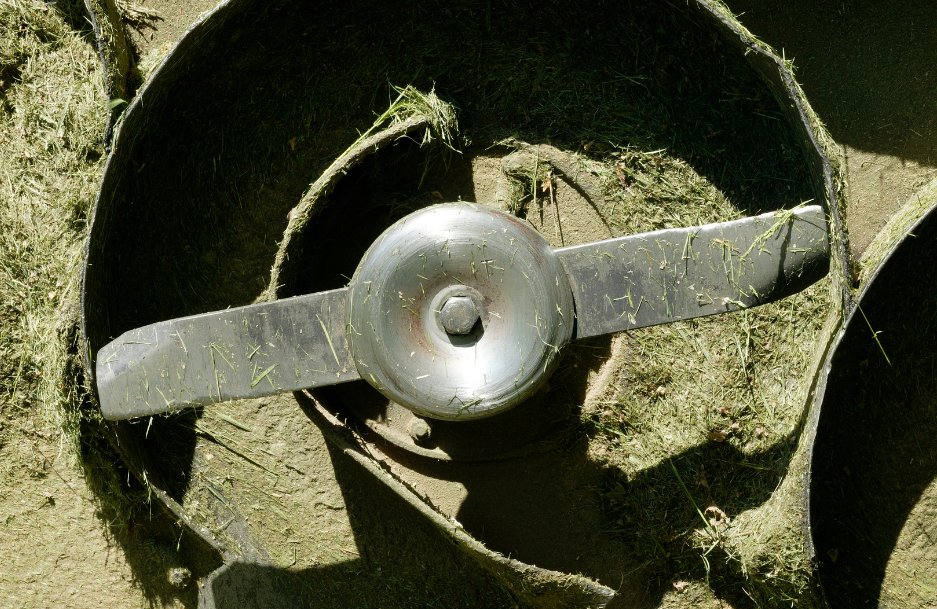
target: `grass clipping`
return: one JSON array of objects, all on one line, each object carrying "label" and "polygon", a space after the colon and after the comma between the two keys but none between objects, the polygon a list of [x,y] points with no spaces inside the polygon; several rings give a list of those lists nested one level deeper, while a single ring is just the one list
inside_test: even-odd
[{"label": "grass clipping", "polygon": [[606,482],[599,491],[609,531],[618,535],[647,568],[673,580],[676,592],[684,580],[701,582],[717,596],[755,599],[759,606],[814,606],[813,569],[808,555],[803,505],[804,478],[808,457],[806,447],[796,448],[818,337],[826,334],[821,327],[830,302],[830,280],[826,280],[780,302],[731,314],[628,332],[609,387],[601,398],[586,406],[584,420],[590,435],[590,456],[606,468]]},{"label": "grass clipping", "polygon": [[649,569],[660,571],[662,577],[703,582],[719,595],[733,596],[741,591],[764,606],[811,606],[812,569],[806,543],[803,503],[804,477],[808,458],[806,446],[797,451],[797,439],[812,369],[813,350],[829,300],[828,280],[784,301],[735,314],[634,331],[626,336],[622,359],[615,368],[615,380],[600,401],[587,405],[585,422],[592,436],[589,455],[607,468],[606,484],[599,491],[610,531],[618,534]]}]

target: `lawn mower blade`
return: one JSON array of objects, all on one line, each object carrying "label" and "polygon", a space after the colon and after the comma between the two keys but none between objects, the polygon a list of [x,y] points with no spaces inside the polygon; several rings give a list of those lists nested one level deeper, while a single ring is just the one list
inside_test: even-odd
[{"label": "lawn mower blade", "polygon": [[347,288],[160,322],[128,331],[101,349],[97,354],[96,374],[101,410],[106,419],[117,420],[170,412],[186,407],[243,398],[253,398],[306,388],[355,380],[359,375],[346,346]]},{"label": "lawn mower blade", "polygon": [[680,229],[667,229],[554,250],[565,265],[574,294],[577,319],[576,339],[733,311],[764,304],[798,292],[826,275],[829,267],[829,245],[826,219],[821,206],[808,206],[789,211],[775,212],[734,221]]},{"label": "lawn mower blade", "polygon": [[[552,250],[566,270],[575,303],[576,329],[572,338],[582,338],[757,306],[797,292],[827,274],[829,250],[825,215],[820,207],[816,206],[691,228],[665,230]],[[268,395],[361,379],[347,344],[345,329],[349,321],[350,287],[336,290],[161,322],[126,332],[97,353],[97,383],[102,412],[106,419],[116,420],[170,412],[185,407]],[[387,335],[377,339],[377,349],[386,349]],[[460,207],[458,216],[471,213]],[[388,382],[400,382],[392,373]]]}]

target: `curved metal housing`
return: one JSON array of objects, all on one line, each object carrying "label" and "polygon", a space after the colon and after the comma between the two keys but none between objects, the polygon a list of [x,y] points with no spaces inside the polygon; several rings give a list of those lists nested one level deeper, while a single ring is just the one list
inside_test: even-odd
[{"label": "curved metal housing", "polygon": [[927,361],[933,350],[933,332],[925,318],[933,307],[932,289],[934,236],[937,231],[937,182],[932,182],[895,213],[866,250],[861,262],[855,308],[847,315],[832,318],[822,341],[800,444],[808,448],[806,508],[810,545],[821,565],[820,574],[828,605],[835,609],[850,607],[873,601],[881,604],[909,602],[894,581],[886,585],[888,567],[897,561],[902,572],[915,574],[911,581],[917,583],[933,576],[932,561],[923,558],[934,546],[918,531],[917,554],[901,553],[897,544],[915,509],[933,504],[932,483],[937,473],[933,459],[933,368]]},{"label": "curved metal housing", "polygon": [[[165,257],[151,257],[144,249],[165,234],[164,214],[173,212],[150,205],[144,190],[158,181],[170,190],[176,175],[151,177],[146,166],[147,152],[159,146],[162,124],[189,124],[180,96],[179,82],[195,80],[220,104],[246,104],[251,101],[243,80],[236,85],[244,95],[215,90],[211,76],[221,74],[233,64],[229,50],[240,38],[256,33],[277,8],[255,0],[225,0],[191,27],[133,99],[120,122],[90,219],[81,286],[81,346],[86,382],[94,393],[98,349],[121,333],[150,322],[224,308],[224,294],[187,294],[192,303],[169,295],[155,277],[184,267],[192,272],[219,273],[205,244],[194,240]],[[687,19],[711,29],[749,62],[768,84],[798,138],[811,171],[817,199],[832,222],[831,269],[845,311],[852,310],[845,269],[849,268],[845,236],[839,214],[841,183],[831,157],[835,154],[784,61],[754,38],[719,5],[700,0],[692,0],[685,8]],[[372,477],[422,514],[446,539],[451,540],[502,581],[524,602],[558,602],[566,606],[603,606],[615,592],[595,582],[526,565],[495,554],[427,506],[413,490],[401,484],[366,455],[337,419],[310,414],[344,453],[361,463]],[[147,484],[161,502],[195,533],[225,556],[230,566],[268,562],[266,555],[240,519],[223,538],[201,526],[182,502],[175,476],[163,454],[158,454],[145,442],[144,427],[122,422],[111,427],[128,466]],[[224,142],[208,150],[177,149],[179,163],[211,177],[213,169],[228,181],[238,177],[225,174],[224,155],[231,142]],[[218,574],[203,595],[202,605],[209,608],[240,584]],[[247,222],[194,233],[229,238],[249,233],[262,219],[254,217]],[[127,261],[136,257],[147,259],[152,276],[126,278]],[[199,206],[216,204],[179,191],[180,208],[188,209],[197,224]],[[309,172],[292,187],[299,193],[312,177],[316,165],[307,159],[300,164]],[[143,294],[132,309],[122,308],[116,296],[130,292]],[[129,240],[119,236],[120,227],[137,226],[146,238]],[[236,295],[234,304],[247,305],[254,296],[249,290]],[[264,161],[271,151],[251,151]],[[236,277],[228,283],[246,282],[255,278]],[[283,148],[289,151],[291,135],[283,138]],[[200,126],[192,123],[188,134],[198,134]],[[266,234],[267,239],[279,238],[276,230]],[[186,283],[184,272],[173,280]],[[269,124],[258,120],[257,130]],[[279,108],[270,106],[271,117]],[[238,195],[254,197],[245,190]],[[222,498],[227,490],[216,489]]]}]

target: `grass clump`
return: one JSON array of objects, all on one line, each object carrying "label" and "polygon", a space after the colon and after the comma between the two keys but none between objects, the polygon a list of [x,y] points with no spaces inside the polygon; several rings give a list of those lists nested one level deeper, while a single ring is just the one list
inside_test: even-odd
[{"label": "grass clump", "polygon": [[85,402],[81,366],[77,359],[80,270],[87,221],[103,166],[106,99],[103,77],[91,30],[73,28],[83,10],[80,3],[67,3],[58,8],[43,4],[5,2],[0,4],[0,142],[4,152],[0,160],[0,471],[0,486],[15,485],[23,476],[44,477],[50,473],[48,462],[36,461],[35,440],[37,433],[47,442],[58,444],[61,461],[82,470],[87,483],[95,492],[112,532],[125,531],[147,494],[125,477],[98,411]]},{"label": "grass clump", "polygon": [[[39,481],[55,472],[65,482],[77,468],[91,492],[108,544],[121,547],[145,596],[157,603],[196,593],[193,586],[183,591],[176,582],[166,581],[167,569],[178,576],[186,575],[173,549],[189,539],[153,510],[145,487],[129,475],[112,443],[111,431],[87,396],[78,344],[80,274],[88,222],[105,159],[104,144],[108,111],[107,85],[93,34],[80,1],[57,4],[0,1],[0,146],[5,151],[0,160],[0,491],[30,489],[29,480]],[[58,456],[47,460],[38,448],[40,444],[58,446]],[[35,552],[62,551],[39,542]],[[153,559],[153,548],[157,548],[160,560]]]},{"label": "grass clump", "polygon": [[[747,607],[818,606],[816,584],[803,524],[807,447],[797,444],[817,345],[823,342],[821,328],[830,308],[832,287],[829,278],[788,299],[738,313],[631,331],[624,337],[624,349],[605,394],[583,408],[583,423],[590,438],[589,457],[605,470],[605,482],[596,489],[604,516],[605,530],[639,560],[653,586],[677,606],[722,600]],[[623,235],[730,220],[775,208],[779,199],[786,210],[814,200],[803,181],[780,179],[768,165],[756,163],[731,178],[706,171],[707,165],[686,155],[691,146],[655,148],[606,139],[610,145],[577,152],[578,183],[597,182],[600,195],[589,197],[614,235]],[[512,188],[508,207],[522,213],[547,195],[542,194],[551,166],[542,153]]]},{"label": "grass clump", "polygon": [[28,420],[62,429],[61,443],[73,457],[78,455],[79,389],[71,364],[77,318],[78,276],[85,225],[102,165],[102,112],[105,102],[99,64],[87,32],[75,32],[56,9],[22,3],[0,4],[0,63],[3,73],[0,89],[0,143],[6,152],[0,160],[0,318],[0,401],[6,418],[22,422]]}]

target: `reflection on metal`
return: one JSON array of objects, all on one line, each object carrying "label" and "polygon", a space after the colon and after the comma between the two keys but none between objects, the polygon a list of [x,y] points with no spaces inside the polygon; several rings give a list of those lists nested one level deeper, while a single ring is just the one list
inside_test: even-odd
[{"label": "reflection on metal", "polygon": [[334,384],[363,378],[393,402],[425,417],[463,421],[487,417],[513,408],[539,389],[559,362],[561,350],[570,340],[757,306],[788,295],[823,277],[828,270],[829,250],[825,215],[818,206],[693,228],[666,230],[552,250],[541,235],[519,219],[488,207],[456,202],[429,207],[408,215],[386,230],[365,254],[348,288],[162,322],[127,332],[98,352],[97,377],[103,415],[112,420],[172,411],[184,407]]},{"label": "reflection on metal", "polygon": [[[540,234],[518,219],[489,207],[461,204],[429,206],[406,217],[384,232],[365,255],[350,287],[350,312],[349,339],[354,359],[363,378],[391,400],[423,416],[454,420],[481,418],[515,406],[536,391],[559,361],[559,349],[571,339],[575,309],[563,266]],[[463,287],[468,297],[474,292],[480,295],[487,314],[472,334],[449,334],[433,313],[451,298],[461,295]]]}]

